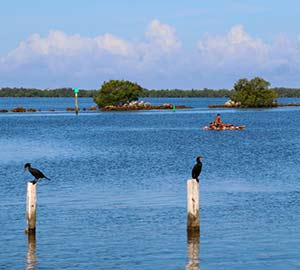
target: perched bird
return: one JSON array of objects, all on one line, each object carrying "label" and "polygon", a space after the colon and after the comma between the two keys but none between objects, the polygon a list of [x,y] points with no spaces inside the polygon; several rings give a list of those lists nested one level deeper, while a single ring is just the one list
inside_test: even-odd
[{"label": "perched bird", "polygon": [[50,180],[49,178],[44,175],[41,171],[35,168],[32,168],[30,163],[26,163],[24,166],[24,173],[28,168],[28,171],[36,178],[33,181],[33,183],[35,183],[41,178],[45,178],[49,180]]},{"label": "perched bird", "polygon": [[198,178],[201,172],[202,168],[202,164],[201,160],[204,159],[200,156],[199,155],[196,159],[196,163],[193,168],[192,171],[192,177],[194,180],[195,178],[198,183],[199,181],[199,179]]}]

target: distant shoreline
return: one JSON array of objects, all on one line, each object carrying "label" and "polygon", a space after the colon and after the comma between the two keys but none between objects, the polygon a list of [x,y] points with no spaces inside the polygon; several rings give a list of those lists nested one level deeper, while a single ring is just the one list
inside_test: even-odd
[{"label": "distant shoreline", "polygon": [[208,105],[208,108],[235,108],[239,109],[256,108],[272,108],[283,107],[296,106],[300,106],[300,104],[298,103],[290,103],[288,104],[278,104],[270,106],[252,107],[248,107],[244,106],[246,107],[240,106],[230,106],[222,104],[218,105],[219,104]]},{"label": "distant shoreline", "polygon": [[[145,89],[144,93],[140,98],[230,98],[233,90],[225,89],[212,89],[205,88],[201,89],[169,89],[151,90]],[[13,98],[16,97],[52,97],[56,98],[60,97],[65,98],[70,97],[74,97],[74,92],[72,88],[43,89],[31,88],[2,87],[0,90],[0,97],[9,97]],[[294,88],[277,87],[269,89],[276,92],[278,98],[300,98],[300,88]],[[94,98],[97,94],[98,90],[92,89],[79,89],[78,97]]]}]

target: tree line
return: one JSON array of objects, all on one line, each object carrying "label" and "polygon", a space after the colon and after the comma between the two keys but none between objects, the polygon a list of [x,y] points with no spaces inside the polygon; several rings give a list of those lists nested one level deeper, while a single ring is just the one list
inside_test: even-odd
[{"label": "tree line", "polygon": [[231,91],[226,89],[214,90],[205,88],[200,90],[198,89],[186,90],[178,89],[174,89],[154,90],[145,90],[142,96],[147,97],[172,97],[176,98],[185,97],[230,97]]},{"label": "tree line", "polygon": [[[13,88],[5,87],[0,89],[0,97],[74,97],[74,92],[72,88],[67,88],[47,89],[25,88]],[[92,97],[96,94],[96,90],[83,90],[79,89],[78,96],[81,97]]]},{"label": "tree line", "polygon": [[[218,89],[218,90],[203,88],[205,89],[197,89],[187,90],[177,89],[173,89],[151,90],[145,89],[139,97],[154,97],[152,98],[161,97],[212,97],[210,98],[219,97],[224,97],[229,98],[232,94],[232,90],[224,89]],[[31,88],[16,88],[4,87],[0,89],[0,97],[74,97],[74,92],[72,88],[43,89]],[[277,97],[300,97],[300,88],[292,88],[277,87],[273,88],[268,88],[274,91],[277,95]],[[93,97],[97,96],[97,90],[91,90],[79,89],[78,97]]]}]

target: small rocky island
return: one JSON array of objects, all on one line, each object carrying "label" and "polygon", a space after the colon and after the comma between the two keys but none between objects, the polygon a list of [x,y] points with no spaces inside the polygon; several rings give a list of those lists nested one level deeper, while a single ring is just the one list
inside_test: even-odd
[{"label": "small rocky island", "polygon": [[148,102],[140,101],[140,98],[145,97],[145,89],[136,83],[128,81],[122,80],[112,80],[103,83],[97,94],[93,99],[99,109],[103,111],[125,111],[148,110],[169,110],[182,109],[191,108],[183,105],[176,106],[172,104],[152,105]]},{"label": "small rocky island", "polygon": [[[114,106],[113,105],[107,106],[100,108],[101,111],[127,111],[148,110],[165,110],[186,109],[191,108],[191,107],[180,105],[175,106],[175,105],[167,103],[160,105],[153,105],[152,106],[150,102],[139,101],[141,102],[135,101],[130,102],[130,103],[122,105]],[[35,112],[39,112],[43,111],[41,109],[37,109],[31,108],[27,109],[23,107],[17,107],[10,110],[4,109],[0,109],[0,113],[4,113],[11,112],[16,113]],[[95,106],[91,106],[93,107],[79,109],[79,111],[96,111],[99,109]],[[68,112],[74,112],[75,108],[71,107],[67,107],[66,110]],[[49,109],[48,112],[54,112],[57,110],[53,109]]]},{"label": "small rocky island", "polygon": [[270,108],[283,107],[296,106],[300,106],[300,104],[299,103],[295,103],[281,104],[275,102],[268,106],[246,106],[242,104],[240,103],[242,102],[236,102],[231,100],[229,100],[224,103],[225,104],[216,104],[208,105],[209,108]]},{"label": "small rocky island", "polygon": [[127,111],[146,110],[164,110],[179,109],[183,109],[192,108],[187,106],[181,105],[175,106],[175,105],[167,103],[160,105],[151,105],[151,103],[150,102],[138,101],[131,101],[133,102],[122,104],[124,105],[120,105],[114,106],[116,105],[111,105],[105,106],[100,109],[103,111]]},{"label": "small rocky island", "polygon": [[277,94],[273,89],[269,89],[270,83],[259,77],[256,77],[250,80],[245,78],[238,80],[235,84],[231,95],[229,100],[224,104],[216,105],[209,105],[208,108],[268,108],[290,106],[300,106],[300,104],[294,103],[296,104],[278,104],[277,99]]}]

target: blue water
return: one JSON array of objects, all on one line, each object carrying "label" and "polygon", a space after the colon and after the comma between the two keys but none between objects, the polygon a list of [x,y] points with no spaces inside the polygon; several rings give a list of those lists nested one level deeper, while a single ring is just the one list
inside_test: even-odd
[{"label": "blue water", "polygon": [[[296,122],[300,117],[300,107],[284,107],[273,109],[207,109],[208,104],[221,104],[227,99],[148,99],[154,104],[171,103],[194,107],[188,110],[166,111],[111,112],[81,112],[77,118],[73,113],[66,112],[64,108],[73,106],[74,99],[20,98],[0,98],[0,109],[21,106],[28,108],[41,108],[42,112],[30,113],[0,113],[0,216],[1,234],[0,269],[198,269],[300,269],[300,256],[298,250],[300,243],[300,189],[299,185],[300,159],[300,127]],[[188,241],[186,234],[186,181],[189,177],[197,155],[204,156],[201,178],[201,230],[200,243]],[[26,182],[33,179],[28,172],[22,174],[23,166],[27,162],[42,170],[51,180],[43,180],[38,185],[37,231],[35,241],[29,241],[24,233],[25,228]],[[244,131],[205,131],[200,128],[213,120],[217,112],[221,113],[223,122],[247,126]],[[79,106],[88,108],[94,105],[92,99],[79,99]],[[300,102],[296,99],[283,99],[282,103]],[[56,109],[51,114],[47,109]]]}]

